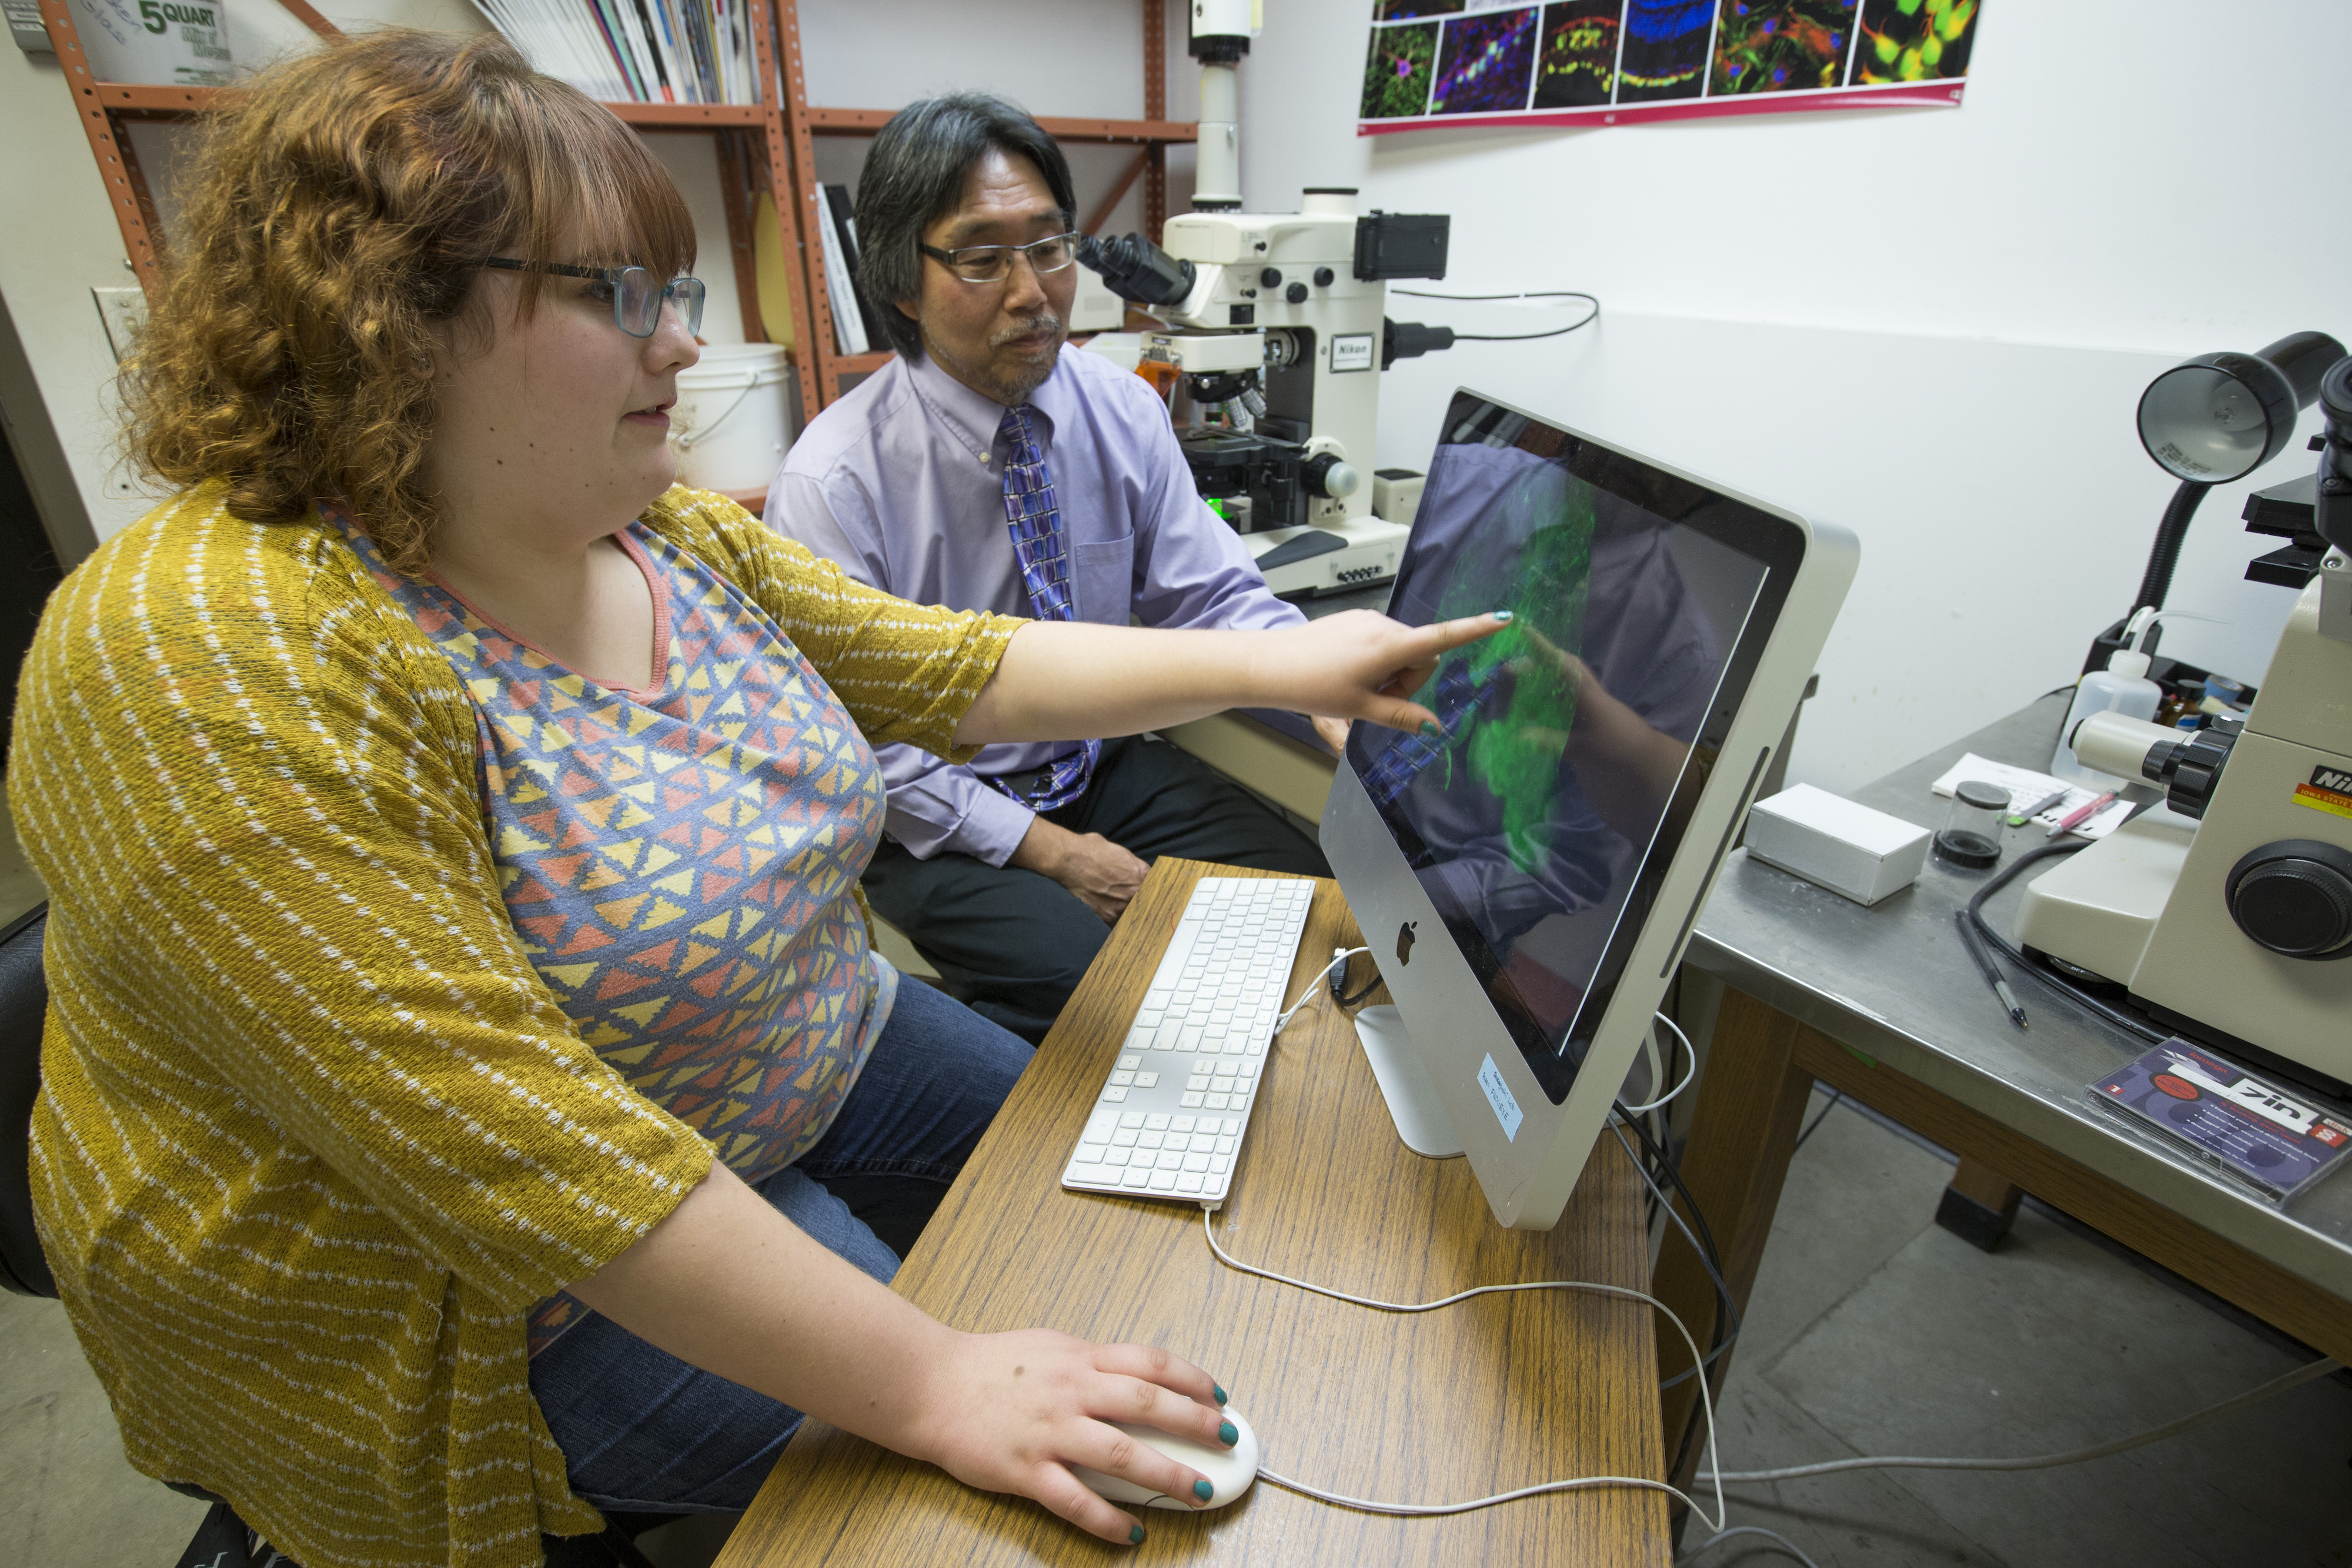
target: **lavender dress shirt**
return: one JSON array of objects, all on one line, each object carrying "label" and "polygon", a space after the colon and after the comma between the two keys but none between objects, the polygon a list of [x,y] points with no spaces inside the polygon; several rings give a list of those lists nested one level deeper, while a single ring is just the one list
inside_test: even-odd
[{"label": "lavender dress shirt", "polygon": [[[1009,537],[1002,497],[1004,452],[996,436],[1004,407],[957,382],[929,361],[897,358],[812,421],[791,448],[767,497],[766,521],[866,583],[913,601],[1027,616],[1033,612]],[[1100,356],[1068,348],[1031,399],[1034,432],[1055,487],[1071,558],[1076,620],[1155,627],[1266,629],[1302,623],[1302,612],[1273,597],[1241,539],[1200,500],[1161,401],[1141,379]],[[1046,765],[1067,743],[988,746],[965,767],[907,746],[877,747],[888,794],[885,831],[920,860],[949,850],[1002,866],[1026,833],[1034,814],[982,780]]]}]

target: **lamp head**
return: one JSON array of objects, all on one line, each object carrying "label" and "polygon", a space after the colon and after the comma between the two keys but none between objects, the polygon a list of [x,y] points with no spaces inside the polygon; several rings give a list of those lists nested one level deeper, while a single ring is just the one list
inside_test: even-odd
[{"label": "lamp head", "polygon": [[2283,339],[2254,354],[2223,351],[2199,355],[2158,375],[2143,393],[2137,414],[2140,439],[2152,458],[2175,477],[2197,485],[2224,484],[2244,476],[2282,452],[2293,437],[2298,413],[2315,399],[2324,372],[2345,355],[2344,346],[2327,334],[2308,330]]}]

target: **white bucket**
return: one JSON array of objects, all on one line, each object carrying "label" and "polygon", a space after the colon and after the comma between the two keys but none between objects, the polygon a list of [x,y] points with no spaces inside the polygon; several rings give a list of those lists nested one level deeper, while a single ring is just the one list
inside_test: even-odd
[{"label": "white bucket", "polygon": [[68,0],[68,8],[91,68],[100,80],[148,85],[228,85],[233,68],[223,0]]},{"label": "white bucket", "polygon": [[677,401],[672,411],[672,444],[681,482],[696,487],[724,492],[765,491],[780,467],[788,444],[786,380],[790,371],[780,344],[714,344],[702,348],[699,362],[677,374]]}]

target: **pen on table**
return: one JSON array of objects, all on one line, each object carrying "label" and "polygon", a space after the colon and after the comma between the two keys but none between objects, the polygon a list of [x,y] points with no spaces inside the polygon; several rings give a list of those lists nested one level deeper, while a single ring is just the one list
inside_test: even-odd
[{"label": "pen on table", "polygon": [[2011,813],[2008,819],[2008,825],[2013,828],[2024,826],[2029,821],[2059,803],[2072,791],[2068,789],[2061,788],[2028,808]]},{"label": "pen on table", "polygon": [[2111,790],[2101,794],[2092,800],[2068,813],[2048,831],[2046,837],[2054,838],[2079,826],[2104,810],[2117,799],[2117,792]]},{"label": "pen on table", "polygon": [[1963,943],[2008,1014],[2011,1022],[2021,1031],[2029,1030],[2027,1015],[1987,953],[1983,949],[1970,925],[1968,912],[1965,908],[1955,912],[1955,917]]}]

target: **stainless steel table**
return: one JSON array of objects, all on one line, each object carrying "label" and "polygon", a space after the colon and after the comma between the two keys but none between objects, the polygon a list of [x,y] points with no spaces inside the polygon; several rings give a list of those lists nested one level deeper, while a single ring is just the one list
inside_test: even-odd
[{"label": "stainless steel table", "polygon": [[[2095,1110],[2083,1087],[2145,1050],[2144,1042],[2012,975],[2032,1029],[2016,1031],[1960,945],[1953,915],[1994,871],[1957,871],[1933,858],[1915,886],[1867,909],[1738,852],[1725,867],[1684,961],[1727,987],[1693,1113],[1684,1173],[1723,1250],[1727,1286],[1745,1309],[1810,1092],[1818,1081],[1893,1118],[1961,1156],[1947,1208],[1979,1225],[1980,1241],[1998,1230],[2021,1187],[2331,1355],[2352,1362],[2352,1177],[2339,1176],[2303,1195],[2284,1212],[2241,1194]],[[2054,695],[1870,785],[1853,799],[1925,827],[1939,827],[1949,804],[1928,787],[1965,753],[2038,769],[2046,766],[2067,701]],[[1704,1343],[1717,1315],[1716,1294],[1694,1251],[1672,1236],[1656,1269],[1657,1291]],[[1690,1410],[1691,1383],[1669,1391],[1665,1426],[1671,1442]],[[1988,905],[1988,918],[2003,932],[2030,872]],[[2004,859],[2046,841],[2040,827],[2008,831]],[[1688,1364],[1678,1336],[1660,1334],[1662,1374]]]}]

